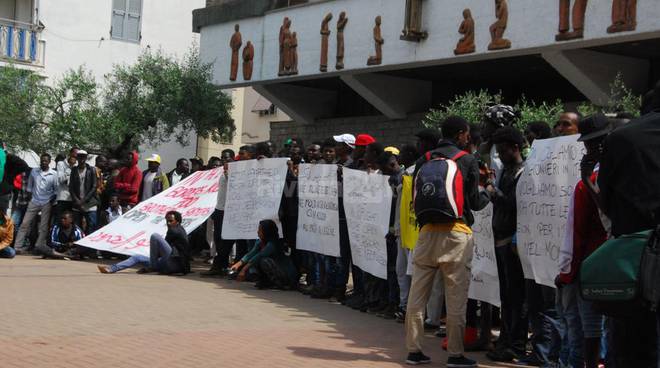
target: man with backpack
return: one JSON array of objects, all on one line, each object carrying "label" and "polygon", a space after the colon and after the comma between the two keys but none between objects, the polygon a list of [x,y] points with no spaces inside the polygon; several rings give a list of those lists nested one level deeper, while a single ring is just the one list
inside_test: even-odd
[{"label": "man with backpack", "polygon": [[470,277],[470,267],[473,249],[471,224],[474,220],[470,210],[480,210],[488,204],[488,195],[484,192],[480,193],[478,186],[479,178],[479,171],[476,158],[462,150],[469,143],[469,123],[460,117],[450,117],[442,124],[442,132],[445,139],[441,141],[436,149],[428,152],[417,162],[414,178],[414,201],[415,211],[420,227],[420,233],[413,257],[413,275],[406,317],[406,344],[409,354],[405,362],[412,365],[430,363],[430,358],[424,355],[421,348],[421,341],[424,334],[424,309],[428,301],[433,282],[438,271],[442,272],[445,285],[446,297],[448,349],[449,357],[447,363],[447,367],[477,367],[476,362],[464,357],[464,334],[466,322],[466,309]]}]

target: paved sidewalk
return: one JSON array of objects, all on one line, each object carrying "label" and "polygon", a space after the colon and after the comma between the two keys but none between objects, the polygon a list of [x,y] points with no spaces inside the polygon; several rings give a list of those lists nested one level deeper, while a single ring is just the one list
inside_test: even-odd
[{"label": "paved sidewalk", "polygon": [[[351,310],[341,305],[311,299],[295,292],[263,291],[254,289],[251,284],[237,283],[219,279],[201,279],[198,272],[185,277],[138,275],[132,269],[113,275],[100,274],[93,263],[68,261],[43,260],[28,256],[20,256],[12,260],[0,259],[0,345],[2,349],[1,367],[113,367],[235,367],[240,365],[250,367],[401,367],[405,357],[403,325]],[[446,355],[440,350],[440,339],[430,337],[426,339],[425,353],[433,358],[435,367],[445,366]],[[480,361],[481,367],[500,367],[491,363],[480,354],[469,354]]]}]

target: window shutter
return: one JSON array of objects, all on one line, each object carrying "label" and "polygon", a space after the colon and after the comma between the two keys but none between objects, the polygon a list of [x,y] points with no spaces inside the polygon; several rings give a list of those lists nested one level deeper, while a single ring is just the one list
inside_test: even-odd
[{"label": "window shutter", "polygon": [[124,26],[126,13],[127,3],[128,0],[113,0],[113,4],[111,24],[111,38],[123,39],[125,37],[124,32]]},{"label": "window shutter", "polygon": [[124,36],[125,39],[133,41],[140,41],[140,28],[141,20],[142,4],[142,0],[128,0],[128,9],[125,28],[126,32]]}]

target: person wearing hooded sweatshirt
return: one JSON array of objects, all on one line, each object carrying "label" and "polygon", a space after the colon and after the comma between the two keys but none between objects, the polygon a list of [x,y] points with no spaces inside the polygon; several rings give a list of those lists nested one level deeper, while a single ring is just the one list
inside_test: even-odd
[{"label": "person wearing hooded sweatshirt", "polygon": [[138,158],[138,154],[135,152],[129,152],[126,157],[125,166],[120,171],[114,182],[114,189],[118,192],[121,206],[124,211],[127,211],[138,203],[140,186],[142,181],[142,173],[137,166]]}]

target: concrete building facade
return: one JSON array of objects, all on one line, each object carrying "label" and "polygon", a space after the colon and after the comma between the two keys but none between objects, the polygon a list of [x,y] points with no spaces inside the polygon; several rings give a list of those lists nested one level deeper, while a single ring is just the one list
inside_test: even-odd
[{"label": "concrete building facade", "polygon": [[[0,67],[11,63],[19,67],[31,70],[45,77],[48,84],[60,78],[67,70],[84,65],[100,83],[115,64],[132,63],[146,49],[161,49],[167,54],[182,56],[199,40],[199,35],[190,31],[193,9],[205,6],[205,0],[107,0],[94,1],[73,0],[0,0]],[[191,133],[189,146],[182,146],[174,142],[154,147],[145,144],[140,150],[145,154],[160,152],[164,165],[173,166],[177,157],[195,157],[197,136]]]},{"label": "concrete building facade", "polygon": [[[333,133],[366,132],[376,134],[389,124],[402,127],[400,137],[407,137],[406,132],[419,126],[424,112],[462,92],[481,89],[501,91],[505,101],[514,101],[524,94],[527,98],[538,101],[561,99],[570,102],[589,100],[601,104],[609,99],[609,85],[620,72],[626,84],[639,94],[648,89],[660,75],[660,22],[660,5],[651,1],[627,2],[621,0],[589,2],[585,11],[582,37],[559,42],[560,0],[474,0],[440,1],[344,0],[310,1],[293,6],[272,0],[217,0],[205,8],[194,11],[193,29],[201,34],[200,44],[203,59],[215,63],[214,83],[227,88],[250,86],[290,116],[296,124],[273,124],[273,137],[320,132],[334,123]],[[252,79],[230,80],[231,51],[229,41],[235,32],[235,25],[239,25],[244,46],[248,40],[255,46]],[[281,50],[280,35],[285,19],[290,20],[289,34],[296,32],[297,73],[281,73]],[[402,36],[408,3],[421,4],[420,30],[427,33],[429,37],[412,41]],[[454,51],[460,38],[459,30],[465,9],[469,9],[473,23],[475,52],[456,56]],[[349,20],[344,30],[344,69],[336,68],[338,18],[343,11]],[[320,23],[331,13],[327,72],[322,72],[319,64],[324,46]],[[624,17],[632,18],[630,27],[612,28],[619,16],[612,11],[620,3],[637,3]],[[490,50],[493,27],[504,22],[503,38],[510,41],[510,48]],[[376,56],[375,33],[377,16],[381,22],[378,31],[383,41],[381,63],[369,63],[370,57]],[[504,18],[498,10],[499,2],[509,7]]]}]

